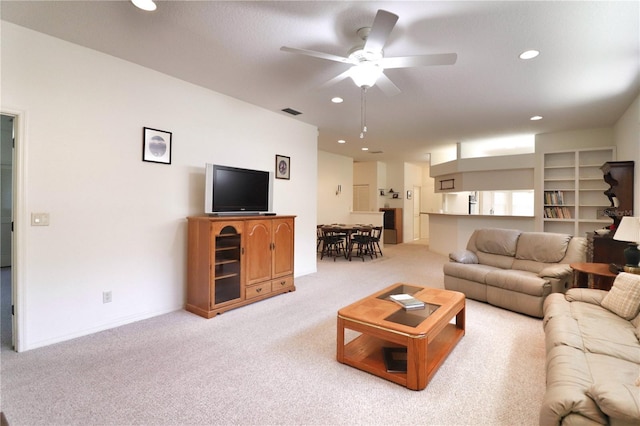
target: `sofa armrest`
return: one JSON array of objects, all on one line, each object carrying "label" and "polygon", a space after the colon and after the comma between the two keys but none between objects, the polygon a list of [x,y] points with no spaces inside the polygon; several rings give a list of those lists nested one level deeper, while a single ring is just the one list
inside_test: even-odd
[{"label": "sofa armrest", "polygon": [[594,400],[587,395],[584,390],[574,385],[560,385],[556,386],[548,387],[545,394],[540,412],[539,425],[562,425],[562,419],[572,414],[578,414],[590,420],[595,424],[606,424],[607,419],[604,414],[596,404]]},{"label": "sofa armrest", "polygon": [[601,303],[604,298],[608,293],[607,291],[603,290],[596,289],[576,288],[571,288],[565,293],[565,297],[567,301],[572,302],[583,302],[592,304],[597,305],[601,305]]},{"label": "sofa armrest", "polygon": [[548,266],[546,267],[538,273],[538,276],[542,278],[543,277],[556,278],[562,279],[567,277],[572,274],[572,269],[566,264],[558,264],[556,265]]},{"label": "sofa armrest", "polygon": [[471,264],[478,264],[478,258],[475,253],[469,250],[459,250],[449,254],[449,259],[454,262],[460,263]]},{"label": "sofa armrest", "polygon": [[640,424],[640,388],[632,384],[613,383],[601,383],[592,385],[587,391],[587,395],[594,399],[601,410],[611,418],[623,420],[637,424]]}]

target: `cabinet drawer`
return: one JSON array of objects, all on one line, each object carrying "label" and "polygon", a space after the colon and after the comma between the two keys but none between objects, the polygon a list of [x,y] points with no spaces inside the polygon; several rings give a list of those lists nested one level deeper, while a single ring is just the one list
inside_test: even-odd
[{"label": "cabinet drawer", "polygon": [[277,279],[274,279],[271,283],[271,291],[277,291],[283,288],[292,287],[293,285],[293,276],[284,276],[286,277],[281,277]]},{"label": "cabinet drawer", "polygon": [[245,294],[245,298],[248,299],[254,298],[260,296],[271,293],[271,283],[268,281],[257,285],[246,287]]}]

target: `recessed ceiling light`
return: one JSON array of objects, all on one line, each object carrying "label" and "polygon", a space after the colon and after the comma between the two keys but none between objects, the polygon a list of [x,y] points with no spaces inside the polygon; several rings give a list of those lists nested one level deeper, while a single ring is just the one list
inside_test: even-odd
[{"label": "recessed ceiling light", "polygon": [[537,121],[542,119],[544,117],[537,115],[535,116],[533,116],[529,119],[532,121]]},{"label": "recessed ceiling light", "polygon": [[143,10],[148,11],[152,11],[156,10],[157,7],[153,0],[131,0],[132,3],[137,7]]},{"label": "recessed ceiling light", "polygon": [[347,141],[340,139],[342,140],[338,140],[338,143],[341,144],[345,144],[346,142]]},{"label": "recessed ceiling light", "polygon": [[366,147],[364,147],[360,149],[363,151],[367,151],[370,149]]},{"label": "recessed ceiling light", "polygon": [[331,102],[336,103],[338,104],[343,102],[344,101],[343,98],[339,97],[333,97],[331,100]]},{"label": "recessed ceiling light", "polygon": [[519,55],[520,58],[524,60],[532,59],[538,56],[540,52],[536,50],[527,50]]}]

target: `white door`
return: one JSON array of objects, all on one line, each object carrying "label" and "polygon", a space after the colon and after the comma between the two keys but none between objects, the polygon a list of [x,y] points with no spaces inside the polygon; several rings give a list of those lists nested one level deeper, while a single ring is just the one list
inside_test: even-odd
[{"label": "white door", "polygon": [[417,186],[413,186],[413,191],[413,240],[417,240],[420,239],[421,233],[421,219],[420,214],[421,204],[420,197],[421,191],[421,187]]},{"label": "white door", "polygon": [[353,212],[362,211],[371,211],[370,207],[369,184],[365,185],[353,185]]}]

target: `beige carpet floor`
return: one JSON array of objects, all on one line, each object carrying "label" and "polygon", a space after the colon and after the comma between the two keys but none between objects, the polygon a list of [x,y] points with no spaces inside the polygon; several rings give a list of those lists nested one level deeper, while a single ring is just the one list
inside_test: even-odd
[{"label": "beige carpet floor", "polygon": [[215,425],[336,425],[343,424],[380,425],[538,425],[538,413],[544,391],[544,336],[540,320],[468,300],[465,335],[424,391],[414,391],[336,362],[336,311],[343,306],[398,281],[443,288],[442,264],[448,259],[428,251],[427,245],[405,244],[385,247],[385,256],[372,261],[319,260],[317,273],[295,279],[297,291],[230,311],[208,321],[183,310],[81,338],[18,354],[3,344],[1,364],[1,408],[11,425]]}]

